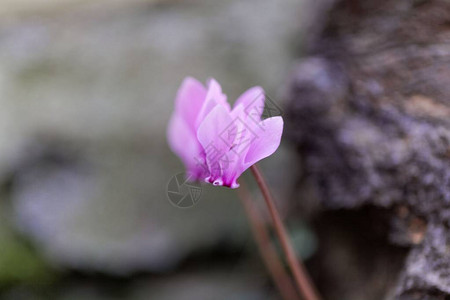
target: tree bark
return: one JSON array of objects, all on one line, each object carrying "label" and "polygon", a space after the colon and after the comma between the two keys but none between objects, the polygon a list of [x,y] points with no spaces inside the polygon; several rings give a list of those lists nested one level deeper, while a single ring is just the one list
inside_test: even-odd
[{"label": "tree bark", "polygon": [[450,293],[450,1],[349,0],[345,1],[323,1],[328,6],[320,17],[314,20],[319,30],[312,30],[305,46],[306,57],[294,66],[283,94],[286,105],[286,131],[290,139],[296,143],[304,161],[304,172],[312,182],[322,206],[331,209],[358,209],[368,206],[387,208],[392,215],[389,232],[390,242],[411,249],[405,261],[393,294],[395,299],[446,299]]}]

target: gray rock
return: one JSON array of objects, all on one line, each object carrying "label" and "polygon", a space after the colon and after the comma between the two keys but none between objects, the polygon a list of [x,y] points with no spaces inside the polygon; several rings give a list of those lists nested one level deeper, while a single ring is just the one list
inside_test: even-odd
[{"label": "gray rock", "polygon": [[[361,209],[368,206],[388,209],[392,217],[391,242],[412,248],[399,281],[395,297],[399,299],[443,299],[449,296],[450,278],[447,273],[450,260],[448,252],[450,197],[450,165],[449,158],[450,132],[449,87],[450,73],[447,64],[450,54],[448,28],[436,26],[450,21],[448,1],[422,1],[402,2],[390,1],[340,1],[324,10],[325,14],[315,20],[321,29],[306,47],[308,56],[295,66],[285,89],[289,134],[298,147],[303,158],[302,167],[314,188],[316,196],[325,208]],[[319,1],[328,6],[330,1]]]}]

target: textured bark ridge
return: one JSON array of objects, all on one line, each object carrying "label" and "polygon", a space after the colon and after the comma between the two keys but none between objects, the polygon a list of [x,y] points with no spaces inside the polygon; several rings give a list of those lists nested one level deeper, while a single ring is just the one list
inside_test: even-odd
[{"label": "textured bark ridge", "polygon": [[285,91],[288,135],[297,144],[303,158],[305,171],[312,178],[321,201],[325,207],[354,209],[369,205],[388,208],[395,216],[392,222],[390,237],[395,244],[411,247],[394,293],[396,299],[445,299],[450,293],[450,1],[355,0],[337,2],[328,10],[327,15],[314,21],[327,23],[319,34],[308,39],[307,56],[294,67]]}]

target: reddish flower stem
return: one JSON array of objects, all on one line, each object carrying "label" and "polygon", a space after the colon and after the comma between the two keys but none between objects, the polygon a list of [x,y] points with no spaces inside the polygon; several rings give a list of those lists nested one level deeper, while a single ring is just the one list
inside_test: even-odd
[{"label": "reddish flower stem", "polygon": [[290,277],[287,273],[282,264],[275,248],[272,244],[263,220],[257,208],[252,201],[251,196],[245,184],[241,183],[241,187],[237,191],[245,210],[257,245],[263,260],[273,280],[283,299],[288,300],[298,300],[299,296],[292,282]]},{"label": "reddish flower stem", "polygon": [[250,168],[260,188],[271,216],[275,230],[291,270],[299,291],[303,295],[306,300],[319,300],[320,298],[309,277],[304,266],[300,260],[298,260],[295,253],[287,233],[283,223],[275,205],[269,189],[261,173],[255,163],[255,165]]}]

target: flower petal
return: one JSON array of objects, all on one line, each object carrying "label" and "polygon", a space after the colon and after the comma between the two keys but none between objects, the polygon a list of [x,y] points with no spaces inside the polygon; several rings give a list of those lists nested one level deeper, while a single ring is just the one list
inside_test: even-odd
[{"label": "flower petal", "polygon": [[222,157],[227,153],[232,145],[235,135],[235,126],[232,126],[232,119],[229,113],[223,105],[217,104],[207,116],[200,125],[197,132],[197,138],[204,150],[207,164],[209,168],[211,177],[210,180],[215,180],[220,178],[223,172],[221,162]]},{"label": "flower petal", "polygon": [[270,118],[264,120],[259,123],[259,126],[255,127],[257,138],[253,142],[250,147],[248,151],[244,161],[244,165],[245,169],[246,169],[260,160],[274,153],[280,144],[283,127],[283,121],[282,117],[278,116]]},{"label": "flower petal", "polygon": [[264,91],[261,87],[257,86],[252,88],[251,88],[242,94],[237,100],[234,105],[234,109],[240,105],[242,105],[246,114],[255,122],[257,123],[261,120],[261,116],[264,109],[264,105],[265,95]]},{"label": "flower petal", "polygon": [[180,157],[189,173],[197,179],[200,174],[204,173],[200,161],[202,160],[201,147],[197,140],[196,136],[194,134],[189,128],[183,118],[174,112],[169,123],[167,135],[168,139],[168,143],[172,151]]},{"label": "flower petal", "polygon": [[175,110],[183,119],[189,128],[195,133],[195,124],[199,113],[205,101],[207,92],[205,87],[201,83],[195,79],[191,77],[186,77],[178,91],[175,103]]},{"label": "flower petal", "polygon": [[227,101],[226,95],[222,93],[221,85],[214,79],[210,79],[208,85],[208,89],[205,100],[200,110],[197,118],[196,123],[197,128],[207,115],[219,104],[225,107],[230,112],[230,107]]},{"label": "flower petal", "polygon": [[233,132],[234,136],[230,150],[223,157],[221,161],[223,172],[222,176],[223,180],[223,185],[233,188],[240,187],[236,180],[242,173],[244,159],[249,147],[249,132],[245,124],[247,117],[244,111],[244,106],[240,104],[233,108],[231,115],[233,121],[231,126],[236,128]]}]

